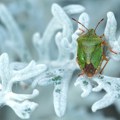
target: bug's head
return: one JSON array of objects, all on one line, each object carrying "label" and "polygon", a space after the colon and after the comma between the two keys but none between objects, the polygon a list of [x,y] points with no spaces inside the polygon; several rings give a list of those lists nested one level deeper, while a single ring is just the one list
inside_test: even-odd
[{"label": "bug's head", "polygon": [[90,35],[94,35],[95,34],[95,30],[93,29],[89,29],[88,35],[89,34]]}]

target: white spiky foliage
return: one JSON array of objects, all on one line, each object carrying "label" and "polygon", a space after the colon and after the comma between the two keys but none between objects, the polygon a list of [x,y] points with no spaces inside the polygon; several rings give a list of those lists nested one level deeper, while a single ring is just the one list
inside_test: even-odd
[{"label": "white spiky foliage", "polygon": [[[38,95],[38,90],[34,89],[32,94],[17,94],[12,91],[13,85],[16,82],[23,82],[33,77],[37,76],[32,84],[32,87],[36,87],[37,84],[41,86],[45,86],[53,84],[54,85],[53,98],[54,108],[57,116],[62,117],[66,111],[68,90],[69,84],[73,74],[75,70],[81,71],[76,61],[77,45],[76,40],[82,31],[79,30],[79,27],[85,31],[84,27],[78,24],[78,29],[74,32],[71,18],[69,16],[73,14],[80,14],[79,21],[89,29],[89,17],[87,13],[82,13],[86,9],[80,5],[69,5],[62,8],[57,4],[53,4],[51,9],[53,16],[44,33],[42,37],[38,32],[33,35],[33,43],[38,55],[38,63],[43,63],[47,65],[40,64],[36,65],[34,61],[30,62],[26,68],[26,64],[20,64],[9,63],[9,59],[7,54],[5,53],[0,56],[0,76],[1,80],[0,87],[0,105],[2,106],[6,105],[10,106],[21,119],[27,119],[30,117],[30,113],[36,108],[38,104],[28,100]],[[106,107],[110,105],[120,98],[120,86],[119,88],[120,82],[120,78],[107,76],[108,75],[100,75],[98,74],[92,78],[88,78],[85,76],[81,76],[76,79],[75,85],[79,85],[83,92],[81,95],[83,97],[87,97],[92,92],[99,92],[103,89],[106,93],[105,96],[100,100],[99,100],[92,105],[92,111],[94,112],[98,110]],[[25,62],[30,60],[31,57],[28,52],[24,43],[23,38],[17,25],[7,9],[3,4],[0,4],[0,16],[2,21],[5,26],[1,26],[0,30],[2,34],[0,36],[0,40],[5,39],[5,43],[3,43],[3,47],[1,47],[1,51],[5,49],[7,45],[9,48],[14,50],[17,54],[21,60]],[[107,24],[104,32],[106,40],[110,45],[113,50],[117,52],[117,54],[113,54],[109,52],[108,57],[111,59],[119,61],[120,59],[120,36],[117,40],[116,33],[117,23],[113,13],[108,11],[107,18]],[[77,111],[73,109],[68,112],[72,114],[68,116],[79,116],[79,112],[85,115],[82,119],[96,119],[96,117],[92,116],[82,107],[83,111]],[[82,102],[87,105],[92,103],[88,100]],[[92,99],[99,97],[94,96]],[[8,39],[10,35],[10,43]],[[99,118],[104,120],[104,117]],[[21,50],[17,49],[21,47]],[[98,116],[102,116],[99,113]]]},{"label": "white spiky foliage", "polygon": [[6,105],[12,108],[17,115],[22,119],[28,119],[30,117],[30,113],[39,105],[37,103],[29,101],[29,99],[31,99],[38,95],[39,93],[40,92],[36,89],[34,89],[32,94],[19,94],[15,93],[12,91],[13,85],[14,83],[22,81],[25,81],[40,74],[41,73],[46,70],[46,66],[41,64],[42,65],[35,65],[37,64],[33,61],[30,62],[29,65],[22,69],[18,70],[13,69],[13,67],[9,61],[9,58],[7,53],[3,53],[0,57],[0,82],[1,80],[0,87],[0,106],[2,106]]}]

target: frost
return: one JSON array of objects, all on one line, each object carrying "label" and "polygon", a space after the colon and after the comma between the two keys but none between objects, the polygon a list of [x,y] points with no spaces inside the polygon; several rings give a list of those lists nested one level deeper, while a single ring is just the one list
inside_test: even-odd
[{"label": "frost", "polygon": [[13,84],[16,82],[24,81],[33,77],[40,74],[41,73],[46,70],[46,66],[44,65],[36,65],[34,61],[31,61],[28,66],[27,66],[23,69],[18,70],[14,70],[10,63],[9,62],[8,54],[4,53],[0,56],[0,76],[1,80],[0,89],[0,106],[2,106],[6,105],[11,107],[20,118],[24,119],[28,119],[30,117],[30,113],[37,107],[37,103],[31,102],[27,99],[31,99],[33,98],[39,94],[38,90],[34,89],[33,93],[29,95],[30,94],[21,94],[13,93],[12,90]]},{"label": "frost", "polygon": [[[64,115],[66,109],[67,99],[68,86],[70,81],[72,77],[72,75],[75,70],[78,67],[75,61],[76,55],[76,41],[71,37],[73,33],[73,26],[71,21],[72,21],[68,16],[67,14],[73,14],[80,13],[84,11],[84,7],[77,5],[72,5],[66,6],[63,8],[62,8],[57,4],[53,4],[51,10],[52,8],[52,11],[53,17],[48,26],[42,37],[38,33],[34,34],[33,39],[34,44],[39,54],[39,59],[40,63],[42,60],[48,66],[48,70],[42,75],[36,78],[32,85],[33,87],[36,86],[37,82],[40,85],[45,85],[54,84],[54,90],[53,94],[54,100],[54,106],[56,114],[60,117]],[[48,47],[53,37],[55,37],[55,43],[57,47],[57,51],[54,51],[54,53],[58,51],[57,56],[55,60],[50,58],[49,54],[50,50],[50,47]],[[71,7],[74,10],[72,11],[71,12]],[[51,49],[54,48],[53,45]],[[43,56],[44,54],[44,58]]]}]

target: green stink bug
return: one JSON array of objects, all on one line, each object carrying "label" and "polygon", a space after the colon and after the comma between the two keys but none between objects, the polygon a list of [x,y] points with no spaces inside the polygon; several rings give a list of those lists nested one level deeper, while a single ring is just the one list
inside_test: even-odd
[{"label": "green stink bug", "polygon": [[[95,31],[96,31],[96,30],[98,26],[101,22],[102,20],[103,22],[103,19],[99,22],[95,28],[96,29],[89,29],[87,28],[82,24],[78,21],[73,18],[72,19],[83,26],[87,31],[87,33],[83,34],[84,33],[83,29],[81,34],[78,38],[77,41],[78,45],[77,52],[77,62],[81,69],[82,69],[82,73],[80,75],[84,74],[88,77],[92,77],[93,76],[97,73],[98,73],[98,70],[101,74],[102,72],[109,60],[108,59],[105,54],[105,52],[103,48],[105,47],[103,46],[107,46],[110,51],[116,54],[116,52],[112,51],[112,50],[106,41],[102,39],[104,37],[104,33],[102,36],[98,36]],[[106,62],[102,69],[100,70],[101,65],[103,60],[107,61]]]}]

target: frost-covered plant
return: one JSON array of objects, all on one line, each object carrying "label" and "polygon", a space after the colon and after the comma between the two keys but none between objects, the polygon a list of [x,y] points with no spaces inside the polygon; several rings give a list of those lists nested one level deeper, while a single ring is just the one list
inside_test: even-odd
[{"label": "frost-covered plant", "polygon": [[[67,15],[66,13],[70,13],[69,12],[71,6],[67,6],[63,9],[59,6],[57,4],[53,4],[52,7],[52,12],[54,17],[51,21],[42,38],[40,36],[38,33],[34,34],[33,39],[36,49],[39,53],[39,58],[41,63],[42,60],[48,67],[48,71],[47,71],[42,75],[38,77],[37,78],[33,83],[32,85],[34,86],[38,83],[40,85],[48,85],[52,83],[53,83],[55,87],[54,90],[53,94],[54,98],[54,106],[56,114],[60,117],[63,116],[66,108],[66,103],[68,87],[71,78],[73,73],[78,67],[76,61],[76,51],[77,47],[76,40],[82,31],[79,30],[81,29],[85,31],[85,29],[82,25],[78,25],[78,28],[72,36],[73,29],[72,28],[72,24],[70,19]],[[99,88],[99,90],[104,89],[108,94],[101,100],[96,103],[92,106],[92,110],[95,111],[102,108],[106,107],[114,102],[114,101],[117,97],[119,92],[114,93],[116,95],[111,97],[111,93],[112,95],[115,90],[116,92],[116,88],[115,86],[117,85],[120,78],[109,77],[104,75],[103,76],[99,75],[99,74],[92,78],[88,78],[85,76],[78,77],[78,78],[75,84],[76,85],[80,84],[81,87],[84,92],[82,93],[82,97],[88,96],[91,92],[93,89],[93,91],[97,91],[98,89],[96,88]],[[115,20],[114,16],[112,12],[108,12],[108,19],[105,31],[105,35],[106,39],[110,41],[110,39],[114,40],[114,44],[118,44],[116,49],[115,45],[111,48],[116,51],[118,53],[117,55],[109,54],[110,57],[114,56],[119,59],[119,49],[120,47],[117,40],[115,38],[116,27]],[[58,50],[58,55],[56,60],[51,60],[49,55],[50,51],[49,45],[54,34],[55,36],[55,42],[57,46]],[[80,22],[88,28],[89,22],[89,17],[87,13],[82,13],[79,19]],[[91,81],[94,81],[98,83],[100,87],[95,88],[94,89],[92,84],[91,86]],[[81,7],[78,7],[81,11],[78,12],[83,12],[83,8],[80,6]],[[106,102],[106,99],[110,97],[111,98],[109,102]],[[62,28],[62,32],[55,32]],[[110,33],[111,37],[107,37],[109,36]],[[103,82],[103,85],[100,83]],[[76,6],[72,6],[73,8]],[[115,25],[113,28],[113,24]],[[44,54],[44,58],[42,57]],[[111,82],[115,82],[114,84]],[[51,34],[48,33],[50,32]],[[70,56],[73,55],[72,57]],[[113,85],[113,90],[112,88]]]},{"label": "frost-covered plant", "polygon": [[[47,85],[51,83],[54,83],[55,87],[54,92],[54,104],[55,110],[58,116],[62,116],[64,114],[66,106],[66,100],[67,92],[69,81],[73,72],[77,69],[76,60],[76,50],[77,46],[76,44],[76,40],[81,31],[78,29],[72,36],[72,41],[69,40],[72,32],[71,25],[71,23],[68,17],[66,16],[64,11],[56,4],[55,3],[52,7],[52,12],[54,16],[54,24],[51,22],[47,29],[48,30],[45,35],[43,40],[43,38],[42,38],[37,34],[34,35],[34,39],[35,45],[38,51],[41,51],[40,55],[40,59],[43,54],[45,55],[45,59],[49,59],[47,54],[45,53],[49,53],[48,45],[50,41],[45,44],[43,44],[44,40],[50,40],[54,33],[53,28],[57,30],[60,22],[63,28],[62,32],[58,32],[56,35],[56,44],[58,48],[59,54],[59,55],[58,59],[49,63],[45,62],[49,67],[49,69],[44,75],[37,78],[33,84],[34,85],[35,85],[37,81],[39,85]],[[92,106],[92,110],[95,111],[102,108],[106,107],[114,102],[114,100],[118,98],[118,93],[119,93],[117,84],[119,84],[119,78],[98,75],[90,79],[84,76],[78,78],[75,84],[75,85],[80,84],[84,92],[82,93],[82,97],[89,95],[92,90],[95,91],[103,89],[108,93],[103,99],[97,102]],[[119,59],[119,51],[120,53],[119,39],[117,40],[115,39],[116,25],[114,16],[112,12],[108,12],[108,17],[107,24],[105,30],[105,34],[106,40],[109,40],[112,45],[112,49],[116,51],[118,53],[117,55],[109,54],[111,58],[113,55],[118,61]],[[89,22],[89,17],[87,13],[83,13],[80,17],[79,21],[88,28]],[[92,84],[91,86],[91,81],[95,81],[100,85],[96,88],[93,88]],[[78,28],[85,30],[85,29],[82,25],[78,25]],[[49,29],[53,32],[50,34],[48,34],[52,36],[47,36]],[[72,52],[73,53],[73,57],[71,60],[70,56]],[[110,97],[111,98],[109,102],[105,100],[109,98]],[[55,25],[55,21],[59,22]],[[114,93],[115,96],[110,96]],[[52,27],[52,31],[51,29],[51,25]],[[42,47],[38,47],[38,45],[40,46]],[[117,48],[116,46],[117,43]],[[40,49],[43,48],[42,50]]]},{"label": "frost-covered plant", "polygon": [[26,81],[26,80],[36,76],[37,75],[41,73],[46,70],[46,66],[41,64],[36,65],[34,61],[31,61],[25,68],[18,70],[14,69],[13,65],[10,63],[9,62],[8,54],[4,53],[0,56],[0,82],[1,80],[0,87],[0,106],[2,106],[6,105],[12,108],[19,117],[23,119],[28,119],[30,117],[30,113],[38,106],[38,104],[30,101],[28,100],[33,98],[39,94],[39,91],[35,89],[34,90],[32,94],[18,94],[13,92],[12,90],[14,83],[22,81]]},{"label": "frost-covered plant", "polygon": [[[63,8],[56,4],[53,4],[52,7],[52,11],[53,17],[48,26],[42,38],[40,36],[37,32],[33,37],[34,44],[39,54],[39,62],[42,62],[48,65],[48,70],[42,75],[37,78],[36,79],[32,85],[35,86],[37,82],[40,85],[45,85],[54,84],[54,90],[53,94],[54,100],[54,106],[56,114],[60,117],[64,115],[66,109],[67,99],[68,86],[73,74],[73,73],[77,67],[75,60],[76,52],[76,42],[72,40],[73,28],[71,20],[68,16],[67,14],[74,14],[83,12],[85,8],[79,5],[70,5]],[[51,59],[50,56],[52,53],[53,57],[55,53],[56,56],[56,51],[54,51],[50,54],[50,50],[54,48],[55,50],[54,46],[50,47],[48,47],[52,41],[53,43],[53,38],[55,35],[55,43],[57,47],[57,57],[56,59]]]},{"label": "frost-covered plant", "polygon": [[[57,116],[62,117],[65,113],[67,102],[68,89],[70,81],[76,77],[78,77],[75,83],[75,86],[79,84],[83,92],[81,96],[84,97],[88,96],[92,91],[97,92],[103,89],[107,94],[100,100],[93,104],[92,109],[94,112],[99,109],[101,109],[110,105],[116,100],[120,97],[119,90],[120,92],[120,78],[110,77],[111,76],[101,75],[97,74],[95,77],[89,78],[83,75],[79,77],[74,75],[72,78],[73,73],[77,70],[81,71],[76,61],[77,45],[76,41],[81,32],[78,28],[74,33],[72,21],[69,16],[76,14],[81,13],[79,21],[88,28],[89,22],[89,17],[87,13],[82,13],[86,9],[80,5],[69,5],[62,8],[57,4],[53,4],[51,9],[53,16],[42,37],[38,32],[33,35],[33,41],[38,57],[38,63],[43,63],[47,65],[36,65],[34,61],[30,62],[26,68],[25,63],[21,68],[21,63],[29,61],[31,58],[28,51],[25,46],[23,38],[17,25],[12,17],[9,12],[4,5],[0,4],[0,16],[2,24],[0,27],[1,34],[0,36],[0,40],[4,39],[6,41],[0,41],[3,43],[3,47],[1,47],[1,52],[5,51],[9,51],[8,48],[16,53],[15,58],[19,56],[21,61],[20,65],[13,63],[9,64],[8,54],[2,54],[0,57],[0,78],[1,82],[0,87],[0,106],[6,105],[10,106],[20,118],[25,119],[29,118],[32,111],[37,107],[37,103],[31,102],[28,100],[38,95],[38,92],[35,88],[32,94],[17,94],[12,91],[13,85],[16,82],[24,82],[30,79],[31,79],[33,88],[36,87],[37,84],[41,86],[45,86],[53,84],[54,85],[53,98],[54,106]],[[104,34],[107,41],[111,46],[111,48],[119,54],[115,55],[111,53],[108,53],[108,58],[116,60],[120,60],[120,36],[117,40],[116,35],[116,30],[117,24],[113,13],[108,11],[107,17],[108,15],[107,23]],[[92,116],[87,112],[84,106],[82,113],[89,116],[90,119],[97,119]],[[76,111],[70,109],[70,113],[77,116],[81,111],[79,111],[75,114]],[[80,25],[77,27],[85,31],[85,29]],[[98,96],[94,94],[95,101]],[[92,103],[86,100],[88,104],[86,106]],[[15,56],[11,51],[9,54]],[[32,78],[36,76],[33,83]],[[88,119],[88,117],[83,117],[83,119]],[[104,117],[99,118],[104,120]],[[15,12],[19,12],[20,8],[19,10]],[[98,84],[96,88],[96,83]]]},{"label": "frost-covered plant", "polygon": [[[120,78],[97,74],[97,75],[91,78],[89,78],[85,76],[81,76],[76,80],[75,85],[77,85],[79,84],[83,91],[82,95],[80,96],[84,97],[88,96],[91,92],[91,91],[98,92],[102,90],[105,90],[106,94],[102,99],[93,104],[92,109],[93,112],[97,111],[96,110],[104,108],[114,103],[115,101],[116,100],[120,98]],[[120,43],[119,37],[117,41],[116,36],[116,30],[117,24],[113,13],[112,12],[108,12],[107,14],[108,20],[107,18],[107,23],[104,34],[107,41],[111,46],[112,49],[118,53],[115,56],[113,53],[109,53],[109,58],[112,58],[116,60],[120,60]],[[88,14],[84,13],[80,16],[79,21],[88,28],[89,21],[89,17]],[[93,81],[97,83],[99,85],[96,87],[94,87],[93,83],[91,84]],[[80,31],[78,30],[74,33],[75,35],[80,34]],[[79,24],[78,28],[83,29],[85,29],[80,25]],[[119,70],[118,72],[120,72]]]}]

